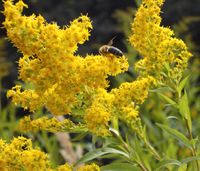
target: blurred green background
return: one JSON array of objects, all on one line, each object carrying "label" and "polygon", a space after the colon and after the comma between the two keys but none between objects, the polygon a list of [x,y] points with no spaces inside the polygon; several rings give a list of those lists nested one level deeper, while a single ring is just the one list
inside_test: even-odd
[{"label": "blurred green background", "polygon": [[[140,0],[61,0],[57,1],[53,0],[27,0],[25,1],[29,6],[29,8],[25,10],[24,14],[28,15],[33,13],[42,15],[49,22],[55,21],[61,26],[67,25],[81,14],[88,14],[92,21],[93,27],[89,41],[80,46],[77,54],[84,56],[88,53],[97,54],[100,46],[108,43],[115,35],[114,45],[123,51],[128,58],[131,67],[130,67],[129,71],[116,77],[109,77],[110,85],[109,89],[119,86],[122,82],[134,80],[137,75],[134,70],[133,65],[140,57],[136,51],[130,45],[127,39],[131,33],[130,28],[130,24],[133,20],[137,8],[141,2]],[[199,115],[200,109],[200,45],[200,0],[166,0],[166,1],[162,9],[162,25],[171,27],[175,32],[176,36],[184,40],[193,54],[193,57],[190,61],[187,73],[191,73],[190,82],[187,86],[189,93],[189,98],[194,127],[194,134],[198,134],[200,130],[200,119]],[[19,107],[15,107],[6,97],[6,91],[16,84],[20,80],[17,80],[17,62],[21,55],[6,38],[6,33],[5,29],[1,29],[0,32],[0,138],[8,140],[17,135],[21,135],[22,134],[16,131],[16,126],[19,119],[28,113],[28,112]],[[150,140],[155,142],[159,139],[162,139],[162,136],[154,126],[155,122],[167,122],[166,117],[169,113],[169,111],[164,105],[157,95],[150,93],[150,97],[141,108],[141,116],[143,121],[147,126],[149,131],[154,133],[150,135]],[[61,145],[58,142],[56,137],[51,134],[43,132],[38,133],[40,134],[27,134],[27,136],[35,140],[34,143],[50,154],[53,165],[63,163],[65,160],[59,151]],[[81,146],[82,149],[87,151],[91,148],[90,137],[86,137],[83,141],[74,143],[72,148],[77,150]],[[0,23],[4,22],[4,16],[0,13]],[[44,111],[40,110],[37,114],[41,116]],[[0,5],[0,10],[3,11],[2,2]],[[178,122],[173,121],[173,124],[177,124],[179,128]],[[171,144],[173,143],[169,141],[167,145]],[[162,143],[158,141],[157,144]]]}]

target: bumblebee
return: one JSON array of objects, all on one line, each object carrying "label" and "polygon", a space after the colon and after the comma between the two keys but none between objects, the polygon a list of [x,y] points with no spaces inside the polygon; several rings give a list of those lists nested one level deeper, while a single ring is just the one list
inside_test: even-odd
[{"label": "bumblebee", "polygon": [[113,43],[113,41],[115,37],[112,39],[111,39],[107,45],[104,45],[100,47],[99,52],[101,55],[105,55],[105,56],[109,54],[112,54],[118,57],[122,57],[123,55],[122,51],[119,49],[113,46],[111,46]]}]

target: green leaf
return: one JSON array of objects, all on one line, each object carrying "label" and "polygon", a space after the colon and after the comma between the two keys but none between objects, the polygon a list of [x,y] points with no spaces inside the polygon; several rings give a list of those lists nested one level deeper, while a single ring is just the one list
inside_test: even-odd
[{"label": "green leaf", "polygon": [[[112,119],[112,123],[114,128],[117,132],[119,131],[119,124],[118,117],[115,117],[115,115]],[[118,134],[119,134],[120,133],[118,133]]]},{"label": "green leaf", "polygon": [[190,141],[193,146],[196,146],[197,142],[198,144],[199,138],[197,137],[195,138],[194,138],[191,140]]},{"label": "green leaf", "polygon": [[158,93],[165,101],[172,105],[176,107],[177,105],[177,103],[168,97],[160,93]]},{"label": "green leaf", "polygon": [[186,171],[187,169],[187,164],[182,164],[178,169],[178,171]]},{"label": "green leaf", "polygon": [[192,127],[192,123],[191,118],[190,111],[188,103],[188,99],[186,91],[185,90],[184,94],[181,99],[179,103],[179,111],[183,118],[187,120],[188,127],[189,127],[191,133]]},{"label": "green leaf", "polygon": [[140,169],[132,164],[128,163],[112,163],[108,165],[106,165],[101,167],[101,171],[140,171]]},{"label": "green leaf", "polygon": [[71,138],[72,143],[73,142],[76,141],[80,141],[81,140],[86,136],[88,135],[88,132],[83,132],[81,133],[80,133],[76,136],[73,138]]},{"label": "green leaf", "polygon": [[107,137],[105,140],[104,147],[112,145],[120,145],[120,143],[118,139],[115,138],[117,137]]},{"label": "green leaf", "polygon": [[167,71],[170,71],[170,66],[168,62],[166,62],[165,61],[164,66]]},{"label": "green leaf", "polygon": [[161,161],[160,161],[158,165],[157,166],[156,170],[160,170],[160,168],[168,166],[173,165],[181,166],[182,163],[180,161],[173,159],[165,159]]},{"label": "green leaf", "polygon": [[167,78],[167,74],[164,72],[160,72],[160,74],[166,78]]},{"label": "green leaf", "polygon": [[180,83],[178,87],[178,94],[181,95],[181,92],[185,86],[190,76],[189,74],[188,76],[183,79]]},{"label": "green leaf", "polygon": [[85,154],[80,160],[79,159],[75,165],[79,165],[80,164],[85,163],[92,160],[107,154],[117,154],[122,156],[126,156],[124,157],[129,158],[129,155],[126,153],[120,150],[114,149],[115,148],[110,148],[106,147],[106,148],[97,149],[87,153],[88,154]]},{"label": "green leaf", "polygon": [[185,146],[191,149],[192,149],[192,145],[191,143],[187,138],[187,137],[178,131],[174,129],[167,126],[168,125],[158,124],[157,122],[157,124],[160,128],[164,130],[174,137],[176,139],[183,143]]},{"label": "green leaf", "polygon": [[174,90],[169,87],[162,87],[158,88],[149,90],[149,92],[157,92],[157,93],[170,92],[168,91],[174,92]]},{"label": "green leaf", "polygon": [[200,160],[200,156],[195,156],[197,157],[189,157],[181,160],[182,163],[188,163],[193,161]]}]

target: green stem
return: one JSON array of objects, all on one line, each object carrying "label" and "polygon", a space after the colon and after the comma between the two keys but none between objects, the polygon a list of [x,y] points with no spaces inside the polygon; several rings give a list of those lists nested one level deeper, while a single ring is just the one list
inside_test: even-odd
[{"label": "green stem", "polygon": [[143,171],[149,171],[149,169],[148,169],[144,166],[142,166],[144,165],[139,162],[137,160],[136,162],[141,169]]},{"label": "green stem", "polygon": [[146,139],[144,142],[145,142],[146,147],[150,150],[157,160],[161,160],[161,157],[160,156],[155,149],[150,143],[150,141],[149,143]]},{"label": "green stem", "polygon": [[[189,125],[186,119],[185,118],[186,126],[189,136],[189,139],[192,140],[193,138],[193,136],[191,130],[190,132]],[[197,150],[194,144],[192,146],[192,155],[195,157],[197,157]],[[200,171],[200,167],[198,162],[196,159],[196,163],[198,171]]]},{"label": "green stem", "polygon": [[[123,139],[120,135],[118,131],[114,129],[115,130],[111,129],[110,130],[113,135],[121,144],[124,148],[125,152],[131,154],[132,149],[135,153],[135,151],[132,146],[131,146],[123,140]],[[134,158],[133,157],[133,161],[131,158],[131,163],[132,161],[136,163],[137,163],[139,167],[140,167],[142,171],[149,171],[149,169],[145,167],[145,165],[141,162],[137,160]],[[112,121],[116,123],[117,123],[115,126],[117,125],[117,127],[114,127],[117,129],[118,127],[118,119],[113,119]]]},{"label": "green stem", "polygon": [[[139,130],[136,130],[136,132],[139,137],[145,144],[145,145],[157,160],[161,160],[161,158],[157,151],[155,149],[148,140],[146,134],[146,130],[141,128],[143,127],[141,126]],[[134,131],[134,128],[133,129]]]},{"label": "green stem", "polygon": [[139,137],[144,141],[146,147],[147,147],[157,160],[161,160],[161,157],[160,156],[153,146],[151,145],[146,136],[146,133],[142,132],[144,133],[140,134],[139,133]]}]

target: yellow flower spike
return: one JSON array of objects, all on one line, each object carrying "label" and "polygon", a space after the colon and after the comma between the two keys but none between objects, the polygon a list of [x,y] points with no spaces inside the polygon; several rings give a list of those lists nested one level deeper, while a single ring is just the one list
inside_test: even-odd
[{"label": "yellow flower spike", "polygon": [[[56,23],[47,24],[41,15],[37,17],[34,15],[28,17],[21,15],[23,8],[28,6],[21,1],[20,1],[14,5],[12,1],[8,0],[4,2],[4,14],[6,18],[5,22],[3,23],[5,28],[7,29],[8,37],[10,38],[17,48],[21,50],[24,54],[29,55],[37,54],[37,56],[43,58],[40,56],[41,52],[47,51],[54,55],[54,52],[58,52],[65,56],[69,53],[74,53],[77,49],[77,43],[83,44],[85,40],[88,40],[89,34],[88,30],[92,28],[91,22],[87,16],[82,16],[77,19],[70,24],[72,25],[63,29],[59,29]],[[60,43],[60,48],[55,47]]]},{"label": "yellow flower spike", "polygon": [[93,133],[100,136],[108,136],[110,135],[109,130],[109,121],[111,120],[112,114],[112,108],[113,108],[112,104],[114,96],[112,94],[106,93],[108,92],[104,89],[101,89],[101,88],[97,90],[96,94],[93,99],[92,104],[86,111],[86,115],[85,115],[84,119],[86,123],[87,128]]},{"label": "yellow flower spike", "polygon": [[30,117],[31,116],[25,116],[24,118],[20,120],[19,125],[19,130],[22,131],[26,132],[31,131],[35,132],[41,130],[45,130],[51,132],[68,131],[78,128],[80,128],[84,129],[85,127],[83,125],[79,124],[76,125],[71,121],[67,119],[62,120],[64,121],[59,121],[55,118],[42,117],[37,119],[32,120]]},{"label": "yellow flower spike", "polygon": [[96,106],[99,104],[95,104],[95,102],[93,106],[86,110],[86,114],[84,118],[86,123],[87,128],[94,134],[98,135],[99,136],[106,136],[110,135],[109,132],[108,128],[109,128],[108,122],[109,122],[111,118],[111,114],[110,113],[106,111],[105,107],[102,105]]},{"label": "yellow flower spike", "polygon": [[155,77],[156,79],[160,80],[162,79],[161,72],[163,71],[165,63],[167,63],[170,65],[177,61],[177,59],[181,59],[175,67],[171,67],[172,72],[176,70],[177,66],[180,71],[176,77],[178,78],[186,67],[188,59],[192,56],[187,50],[187,48],[183,41],[172,37],[174,35],[173,31],[167,28],[160,26],[161,20],[160,13],[160,9],[162,5],[164,0],[143,0],[142,4],[137,12],[133,23],[132,24],[132,28],[133,34],[129,39],[132,45],[137,49],[144,59],[140,60],[136,65],[136,67],[140,72],[141,75],[144,76],[150,75]]},{"label": "yellow flower spike", "polygon": [[11,146],[15,149],[19,151],[28,150],[30,150],[32,147],[32,143],[30,139],[25,139],[27,138],[20,136],[22,137],[15,138],[13,139],[10,145]]},{"label": "yellow flower spike", "polygon": [[49,167],[50,167],[50,162],[48,160],[48,156],[42,152],[37,150],[31,149],[33,150],[25,151],[23,152],[21,156],[21,163],[23,163],[23,167],[24,167],[28,170],[44,170]]},{"label": "yellow flower spike", "polygon": [[114,101],[115,106],[126,106],[132,102],[133,102],[137,104],[142,104],[147,97],[148,95],[148,91],[151,85],[155,84],[155,80],[154,78],[149,76],[149,77],[139,79],[135,81],[128,83],[129,82],[123,83],[121,84],[119,88],[115,89],[112,90],[111,93],[112,94],[115,96]]},{"label": "yellow flower spike", "polygon": [[[18,86],[13,87],[11,91],[10,89],[7,93],[7,97],[12,97],[13,102],[16,104],[21,105],[24,109],[28,109],[29,107],[30,111],[34,111],[36,108],[37,107],[38,107],[42,105],[41,100],[38,94],[33,90],[29,90],[21,91],[21,86],[17,85]],[[23,100],[22,98],[23,96]]]},{"label": "yellow flower spike", "polygon": [[127,107],[122,107],[122,110],[124,114],[121,116],[120,115],[120,119],[124,120],[125,121],[135,120],[135,118],[139,116],[139,112],[135,109],[133,105],[129,104],[131,105],[125,106]]},{"label": "yellow flower spike", "polygon": [[[17,86],[8,92],[8,97],[12,98],[13,102],[33,111],[43,106],[47,108],[52,113],[56,115],[70,114],[73,108],[77,106],[81,102],[77,98],[79,94],[87,94],[86,86],[92,91],[99,88],[104,88],[108,87],[108,83],[107,79],[108,75],[116,75],[127,70],[128,68],[128,63],[126,57],[110,59],[99,55],[88,55],[84,58],[74,55],[78,47],[78,44],[82,44],[87,40],[90,35],[90,29],[92,29],[91,21],[88,17],[83,15],[71,22],[69,26],[67,26],[62,29],[55,23],[48,24],[43,18],[42,16],[23,16],[18,8],[22,9],[22,2],[20,2],[21,6],[16,3],[14,5],[12,1],[8,0],[4,4],[4,12],[5,18],[4,27],[6,28],[8,37],[23,54],[23,56],[19,62],[19,78],[25,82],[31,84],[32,88],[22,91],[20,86]],[[12,16],[17,16],[17,18],[9,17],[13,12]]]}]

